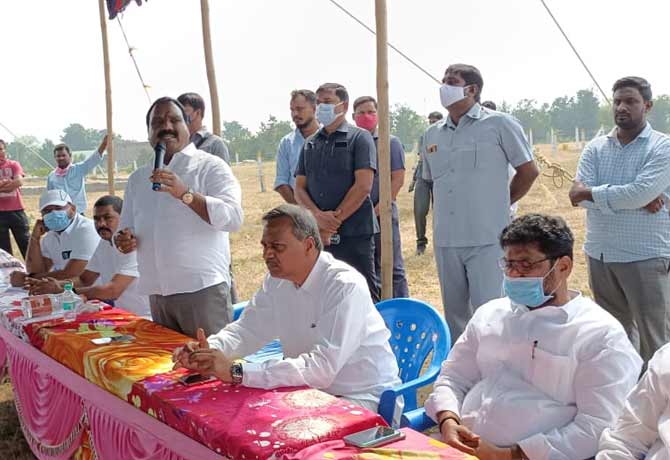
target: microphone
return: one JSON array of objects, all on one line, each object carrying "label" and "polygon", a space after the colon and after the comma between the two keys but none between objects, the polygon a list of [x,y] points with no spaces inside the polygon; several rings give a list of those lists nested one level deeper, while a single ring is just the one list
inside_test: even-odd
[{"label": "microphone", "polygon": [[[166,150],[165,144],[163,142],[159,142],[154,149],[155,153],[154,164],[154,170],[161,169],[163,165],[164,157]],[[156,191],[160,190],[162,184],[154,182],[152,185],[152,190]]]}]

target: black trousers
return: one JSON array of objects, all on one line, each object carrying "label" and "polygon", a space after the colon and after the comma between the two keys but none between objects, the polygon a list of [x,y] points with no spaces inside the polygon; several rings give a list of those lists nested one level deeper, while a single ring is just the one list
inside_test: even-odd
[{"label": "black trousers", "polygon": [[28,219],[23,209],[16,211],[0,211],[0,248],[12,255],[12,252],[9,232],[11,231],[22,255],[25,259],[30,236]]},{"label": "black trousers", "polygon": [[336,258],[350,265],[362,274],[366,279],[372,299],[375,304],[379,302],[381,298],[380,287],[379,281],[375,273],[374,256],[375,243],[373,234],[367,236],[345,237],[341,237],[339,244],[332,244],[324,248]]}]

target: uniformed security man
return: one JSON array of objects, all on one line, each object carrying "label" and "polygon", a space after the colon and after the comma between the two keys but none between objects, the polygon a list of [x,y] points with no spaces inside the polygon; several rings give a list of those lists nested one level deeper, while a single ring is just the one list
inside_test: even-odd
[{"label": "uniformed security man", "polygon": [[[510,223],[510,205],[523,197],[529,190],[539,173],[521,125],[511,116],[482,107],[479,102],[483,84],[482,76],[475,66],[457,64],[447,67],[440,92],[441,102],[449,114],[445,119],[430,126],[424,135],[421,150],[423,162],[423,178],[433,181],[434,208],[433,223],[434,250],[446,319],[455,340],[459,337],[477,307],[501,295],[503,274],[497,263],[503,254],[498,241],[499,234]],[[512,165],[516,173],[510,184],[508,167]]]},{"label": "uniformed security man", "polygon": [[323,127],[304,143],[297,166],[295,197],[298,203],[312,211],[318,223],[321,237],[327,251],[357,269],[366,279],[373,301],[380,301],[379,282],[374,271],[374,236],[379,230],[370,195],[377,166],[375,142],[369,132],[349,124],[345,118],[349,105],[349,96],[345,87],[336,83],[325,83],[317,89],[317,118]]}]

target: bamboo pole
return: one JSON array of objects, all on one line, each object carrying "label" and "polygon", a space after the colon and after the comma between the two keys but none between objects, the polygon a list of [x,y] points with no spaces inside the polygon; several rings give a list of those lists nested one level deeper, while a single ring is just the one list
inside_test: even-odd
[{"label": "bamboo pole", "polygon": [[218,92],[211,40],[209,7],[208,0],[201,0],[202,34],[203,32],[203,44],[205,56],[207,75],[210,93],[210,101],[212,116],[212,132],[218,136],[221,136],[221,123],[219,103]]},{"label": "bamboo pole", "polygon": [[381,230],[381,263],[382,299],[390,299],[393,293],[392,284],[393,254],[392,229],[390,143],[389,101],[387,30],[387,11],[386,0],[375,0],[377,59],[377,89],[378,111],[378,165],[380,188],[380,198],[379,203]]},{"label": "bamboo pole", "polygon": [[104,63],[105,88],[106,108],[106,121],[108,141],[107,144],[107,153],[108,191],[110,195],[115,195],[114,174],[114,157],[112,111],[112,96],[110,70],[110,65],[108,41],[105,4],[105,0],[99,0],[99,11]]}]

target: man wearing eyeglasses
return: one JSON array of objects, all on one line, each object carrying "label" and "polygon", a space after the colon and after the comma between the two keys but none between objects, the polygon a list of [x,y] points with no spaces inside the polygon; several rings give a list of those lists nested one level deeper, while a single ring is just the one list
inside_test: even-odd
[{"label": "man wearing eyeglasses", "polygon": [[425,406],[428,415],[439,424],[440,433],[446,443],[481,460],[500,459],[557,459],[584,460],[596,455],[600,434],[617,419],[627,394],[635,385],[643,362],[617,320],[591,300],[568,288],[568,280],[573,264],[573,235],[562,218],[531,214],[516,219],[504,229],[499,239],[504,255],[500,262],[504,272],[504,288],[506,297],[490,301],[479,308],[450,352]]}]

